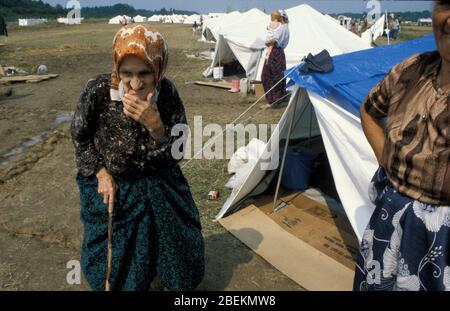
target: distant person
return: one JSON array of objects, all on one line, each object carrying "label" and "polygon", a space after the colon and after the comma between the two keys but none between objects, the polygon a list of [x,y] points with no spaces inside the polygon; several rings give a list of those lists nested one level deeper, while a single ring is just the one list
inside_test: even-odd
[{"label": "distant person", "polygon": [[361,25],[360,34],[360,35],[366,31],[368,28],[369,30],[368,20],[366,16],[360,24]]},{"label": "distant person", "polygon": [[392,28],[390,37],[394,40],[397,40],[400,29],[400,22],[398,17],[394,19],[392,23]]},{"label": "distant person", "polygon": [[8,36],[7,24],[6,23],[5,18],[4,20],[3,16],[0,16],[0,36]]},{"label": "distant person", "polygon": [[363,235],[356,264],[354,290],[373,291],[441,291],[450,291],[450,106],[450,45],[448,39],[450,8],[447,1],[435,1],[432,15],[434,36],[438,50],[415,55],[394,66],[382,81],[372,89],[361,106],[361,121],[364,132],[379,163],[379,167],[371,182],[370,197],[376,208]]},{"label": "distant person", "polygon": [[268,103],[261,105],[262,109],[273,107],[285,100],[287,96],[286,87],[286,81],[284,77],[284,72],[286,69],[286,59],[284,51],[289,42],[289,38],[288,15],[282,10],[274,10],[271,14],[271,21],[267,28],[266,47],[266,57],[261,79]]},{"label": "distant person", "polygon": [[352,19],[350,23],[350,31],[356,34],[357,32],[357,30],[356,21]]},{"label": "distant person", "polygon": [[197,21],[194,21],[192,28],[193,26],[193,32],[196,33],[198,28],[198,26]]},{"label": "distant person", "polygon": [[146,24],[123,26],[116,35],[113,42],[113,74],[101,74],[89,80],[83,90],[71,124],[71,134],[74,145],[78,173],[76,179],[80,191],[81,217],[84,228],[84,233],[81,256],[81,267],[92,290],[104,290],[107,263],[108,209],[113,209],[111,290],[148,291],[153,279],[157,278],[162,285],[169,290],[184,291],[194,290],[200,283],[204,274],[204,245],[199,214],[188,184],[178,164],[183,155],[183,143],[174,146],[180,136],[172,136],[172,129],[186,129],[186,113],[175,85],[165,77],[168,60],[168,48],[166,42],[159,32]]}]

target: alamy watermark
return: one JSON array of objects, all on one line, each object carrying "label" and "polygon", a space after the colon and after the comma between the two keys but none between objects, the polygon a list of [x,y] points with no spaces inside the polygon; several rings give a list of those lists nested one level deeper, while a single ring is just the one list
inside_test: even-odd
[{"label": "alamy watermark", "polygon": [[68,9],[73,9],[69,11],[67,15],[67,23],[70,24],[80,24],[81,22],[81,5],[79,1],[77,0],[71,0],[67,2],[66,7]]},{"label": "alamy watermark", "polygon": [[81,283],[81,266],[79,261],[77,260],[71,260],[67,262],[66,267],[69,271],[66,275],[66,280],[69,285],[80,285]]},{"label": "alamy watermark", "polygon": [[211,123],[203,126],[203,120],[202,116],[195,116],[192,129],[185,124],[178,124],[174,126],[171,131],[171,135],[178,138],[173,143],[171,149],[171,154],[173,158],[179,160],[184,159],[189,160],[196,159],[220,160],[225,159],[229,160],[239,148],[244,147],[253,139],[257,139],[266,144],[264,150],[257,151],[260,155],[261,170],[273,170],[278,166],[279,158],[279,131],[276,124],[245,124],[226,124],[225,127],[215,123]]},{"label": "alamy watermark", "polygon": [[370,24],[372,24],[376,22],[381,16],[381,5],[380,1],[376,0],[369,0],[366,5],[366,8],[369,10],[367,14],[367,22]]}]

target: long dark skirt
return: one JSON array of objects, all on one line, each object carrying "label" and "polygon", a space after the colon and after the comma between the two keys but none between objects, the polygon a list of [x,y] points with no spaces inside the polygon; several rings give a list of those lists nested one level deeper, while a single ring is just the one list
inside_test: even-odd
[{"label": "long dark skirt", "polygon": [[357,261],[354,284],[354,290],[410,290],[414,291],[433,290],[450,290],[450,206],[442,206],[425,204],[407,197],[397,192],[393,187],[386,176],[384,169],[380,168],[373,178],[371,195],[376,208],[363,237]]},{"label": "long dark skirt", "polygon": [[266,64],[264,65],[261,78],[263,86],[265,93],[273,87],[277,83],[282,79],[284,80],[281,82],[268,93],[266,95],[267,100],[271,105],[279,101],[286,96],[286,79],[283,79],[286,68],[286,59],[285,54],[283,49],[276,47],[275,46],[272,50],[268,60]]},{"label": "long dark skirt", "polygon": [[[156,275],[163,286],[171,290],[193,290],[198,286],[204,275],[204,246],[198,210],[192,198],[188,184],[179,167],[161,171],[156,175],[134,180],[117,179],[118,187],[114,209],[113,234],[113,253],[111,283],[111,290],[148,290],[152,280]],[[78,173],[77,180],[80,189],[81,211],[81,219],[84,226],[84,235],[82,247],[81,262],[83,272],[92,290],[104,290],[107,259],[107,237],[108,217],[107,208],[97,190],[98,185],[96,177],[85,178]]]}]

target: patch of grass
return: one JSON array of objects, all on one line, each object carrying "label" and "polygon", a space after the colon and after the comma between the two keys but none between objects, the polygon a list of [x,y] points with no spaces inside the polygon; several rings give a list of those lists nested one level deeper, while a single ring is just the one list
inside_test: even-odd
[{"label": "patch of grass", "polygon": [[[411,40],[420,37],[427,35],[432,33],[432,28],[427,26],[402,26],[402,27],[398,36],[397,40],[390,40],[390,44],[394,44],[397,43]],[[381,37],[376,40],[376,44],[381,46],[382,45],[387,45],[387,37]]]}]

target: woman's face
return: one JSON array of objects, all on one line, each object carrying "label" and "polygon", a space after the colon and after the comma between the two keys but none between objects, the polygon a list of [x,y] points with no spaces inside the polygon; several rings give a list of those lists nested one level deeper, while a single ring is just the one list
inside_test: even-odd
[{"label": "woman's face", "polygon": [[433,12],[433,28],[434,34],[439,52],[441,56],[445,61],[450,62],[450,3],[445,3],[438,1],[437,0]]},{"label": "woman's face", "polygon": [[149,93],[153,91],[155,83],[153,73],[150,66],[138,57],[133,55],[125,57],[122,62],[120,66],[119,72],[120,78],[124,85],[125,93],[138,96],[142,100],[146,100]]}]

